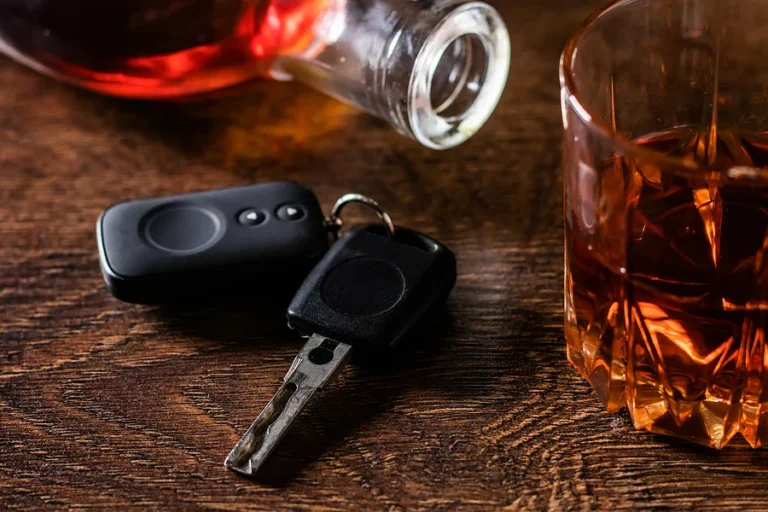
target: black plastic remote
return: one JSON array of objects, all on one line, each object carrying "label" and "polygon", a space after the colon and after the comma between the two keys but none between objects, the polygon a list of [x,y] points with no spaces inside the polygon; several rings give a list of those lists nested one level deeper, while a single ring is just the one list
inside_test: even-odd
[{"label": "black plastic remote", "polygon": [[328,238],[320,205],[311,190],[295,182],[273,182],[258,185],[120,203],[107,208],[100,216],[96,226],[101,268],[109,290],[118,299],[132,303],[158,304],[205,299],[222,295],[262,295],[293,284],[297,286],[328,248]]},{"label": "black plastic remote", "polygon": [[351,230],[338,241],[312,270],[296,293],[287,311],[289,327],[306,336],[320,335],[367,350],[397,346],[404,335],[436,305],[443,304],[455,285],[457,272],[455,255],[441,243],[423,234],[398,226],[394,238],[389,238],[382,225],[369,225]]}]

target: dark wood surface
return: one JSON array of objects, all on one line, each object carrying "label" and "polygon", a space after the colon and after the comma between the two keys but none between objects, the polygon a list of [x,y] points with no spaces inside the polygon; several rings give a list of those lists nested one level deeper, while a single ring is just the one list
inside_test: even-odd
[{"label": "dark wood surface", "polygon": [[[511,79],[500,108],[479,136],[459,149],[443,153],[428,151],[394,133],[387,125],[299,86],[261,82],[238,96],[185,105],[144,104],[98,97],[51,81],[4,59],[0,60],[0,508],[128,507],[288,510],[492,510],[665,508],[768,509],[768,455],[737,443],[721,453],[633,430],[625,412],[611,416],[567,363],[561,324],[562,242],[558,57],[568,35],[600,2],[497,0],[512,30],[514,57]],[[273,393],[302,342],[285,328],[281,301],[267,296],[271,290],[254,290],[254,301],[174,311],[119,303],[104,289],[97,263],[93,225],[101,209],[117,201],[280,179],[297,179],[313,187],[327,209],[342,192],[357,191],[377,197],[399,222],[438,237],[455,250],[460,262],[460,280],[444,314],[405,360],[348,368],[300,420],[260,479],[248,481],[225,470],[221,461]]]}]

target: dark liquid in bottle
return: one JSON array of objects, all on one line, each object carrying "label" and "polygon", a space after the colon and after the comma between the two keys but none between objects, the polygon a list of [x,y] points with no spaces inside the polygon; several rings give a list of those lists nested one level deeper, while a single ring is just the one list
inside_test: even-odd
[{"label": "dark liquid in bottle", "polygon": [[275,56],[302,50],[313,41],[315,23],[327,10],[330,0],[0,0],[0,49],[37,68],[60,78],[104,93],[130,97],[155,98],[183,97],[225,88],[265,74]]}]

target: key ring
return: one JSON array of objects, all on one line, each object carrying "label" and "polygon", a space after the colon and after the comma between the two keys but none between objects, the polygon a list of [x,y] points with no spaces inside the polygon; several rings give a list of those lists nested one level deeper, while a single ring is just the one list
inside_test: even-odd
[{"label": "key ring", "polygon": [[326,227],[333,235],[335,239],[338,239],[340,231],[344,224],[341,215],[344,208],[351,203],[358,203],[366,206],[374,210],[385,226],[387,230],[387,235],[391,240],[395,235],[395,227],[388,213],[382,209],[380,205],[374,200],[366,196],[359,194],[351,193],[343,196],[337,201],[332,210],[330,215],[326,220]]}]

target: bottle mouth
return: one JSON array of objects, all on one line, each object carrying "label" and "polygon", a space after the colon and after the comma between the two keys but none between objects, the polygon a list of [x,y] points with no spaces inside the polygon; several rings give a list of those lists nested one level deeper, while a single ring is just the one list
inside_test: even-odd
[{"label": "bottle mouth", "polygon": [[510,39],[505,24],[496,10],[480,1],[461,5],[446,15],[430,35],[418,55],[411,78],[408,97],[408,114],[413,136],[422,144],[433,149],[447,149],[457,146],[472,137],[486,122],[498,104],[506,84],[509,72],[511,53]]}]

